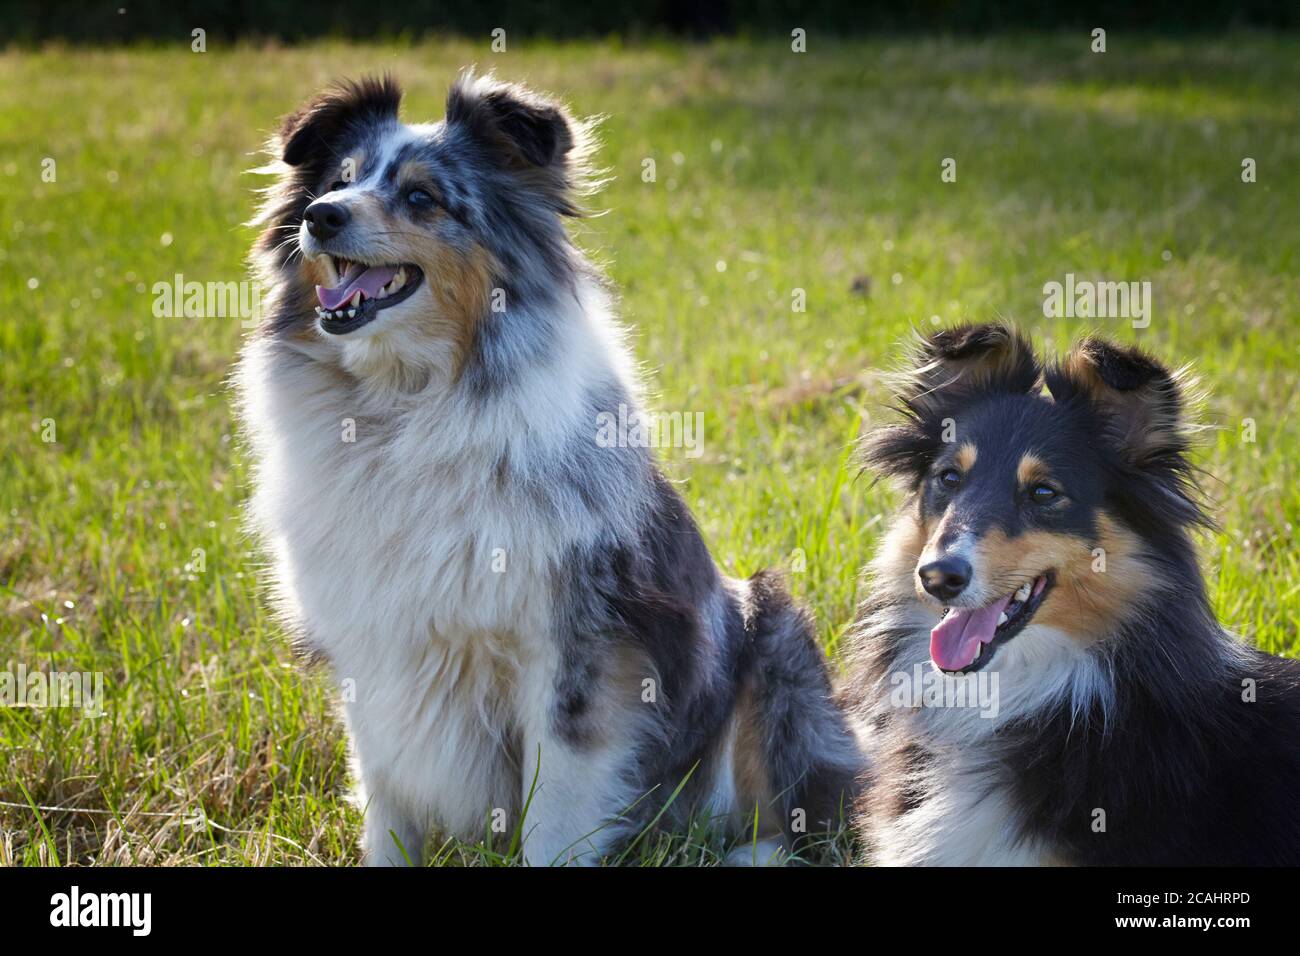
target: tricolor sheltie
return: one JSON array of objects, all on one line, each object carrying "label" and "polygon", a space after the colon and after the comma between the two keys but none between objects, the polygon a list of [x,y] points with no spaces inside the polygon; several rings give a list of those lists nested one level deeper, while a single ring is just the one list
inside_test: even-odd
[{"label": "tricolor sheltie", "polygon": [[557,103],[516,86],[466,75],[452,86],[442,122],[408,126],[397,118],[401,92],[390,78],[337,86],[287,118],[273,146],[278,181],[262,209],[254,261],[272,292],[267,318],[242,353],[237,376],[242,418],[256,464],[251,521],[269,549],[277,605],[300,643],[328,660],[341,687],[365,806],[364,856],[372,864],[417,859],[431,830],[472,842],[522,824],[524,858],[534,864],[597,860],[648,824],[703,813],[744,834],[757,825],[767,847],[831,825],[858,774],[857,746],[835,704],[808,618],[770,573],[734,581],[719,574],[684,503],[645,448],[598,442],[600,416],[640,406],[637,376],[601,276],[571,241],[563,221],[580,214],[592,134]]},{"label": "tricolor sheltie", "polygon": [[866,462],[905,485],[910,498],[870,568],[856,633],[853,680],[845,692],[874,764],[858,817],[870,860],[885,864],[1300,864],[1300,663],[1262,654],[1226,632],[1210,607],[1190,533],[1206,522],[1188,456],[1191,419],[1186,380],[1139,351],[1089,337],[1059,361],[1041,365],[1028,341],[1007,327],[990,325],[941,331],[926,340],[896,393],[904,421],[878,429],[865,443]]}]

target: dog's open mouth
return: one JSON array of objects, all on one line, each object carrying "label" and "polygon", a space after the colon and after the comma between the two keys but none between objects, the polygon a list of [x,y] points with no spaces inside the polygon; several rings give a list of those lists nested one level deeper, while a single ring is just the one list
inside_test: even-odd
[{"label": "dog's open mouth", "polygon": [[942,619],[931,631],[931,660],[943,671],[958,673],[975,671],[987,664],[1000,646],[1008,642],[1027,625],[1043,601],[1053,582],[1055,576],[1048,571],[1013,592],[982,608],[946,608]]},{"label": "dog's open mouth", "polygon": [[349,333],[369,323],[384,309],[403,301],[416,289],[423,278],[421,270],[410,264],[388,265],[371,265],[329,256],[328,263],[337,282],[334,287],[316,286],[316,294],[321,306],[316,309],[321,327],[325,332],[336,335]]}]

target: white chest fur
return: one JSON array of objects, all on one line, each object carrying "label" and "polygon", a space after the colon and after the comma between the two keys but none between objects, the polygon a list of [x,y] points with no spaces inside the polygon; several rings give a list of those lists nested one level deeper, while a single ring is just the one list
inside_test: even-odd
[{"label": "white chest fur", "polygon": [[[286,624],[329,659],[341,687],[364,781],[400,805],[384,812],[466,837],[481,836],[491,809],[516,810],[520,797],[517,734],[543,723],[557,664],[553,625],[558,561],[574,547],[627,534],[636,517],[638,488],[610,489],[622,506],[614,512],[563,507],[528,477],[546,472],[541,459],[575,440],[595,442],[596,423],[581,401],[583,383],[612,381],[637,394],[614,334],[578,326],[555,364],[520,378],[508,395],[484,402],[450,389],[429,388],[415,396],[368,389],[329,363],[311,362],[267,341],[251,342],[237,372],[242,416],[256,462],[250,520],[272,557],[272,592]],[[521,480],[503,480],[506,469]]]},{"label": "white chest fur", "polygon": [[1005,793],[997,785],[990,768],[983,767],[958,753],[937,755],[914,786],[925,796],[917,807],[886,819],[869,820],[874,851],[872,863],[888,866],[1037,866],[1049,863],[1048,849],[1033,841],[1018,841],[1012,808]]}]

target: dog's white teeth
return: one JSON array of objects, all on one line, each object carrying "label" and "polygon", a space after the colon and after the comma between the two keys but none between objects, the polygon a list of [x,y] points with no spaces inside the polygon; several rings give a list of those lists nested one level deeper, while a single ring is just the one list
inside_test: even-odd
[{"label": "dog's white teeth", "polygon": [[999,617],[998,622],[998,627],[1003,625],[1008,622],[1008,617],[1006,613],[1002,612]]},{"label": "dog's white teeth", "polygon": [[356,315],[356,310],[357,309],[353,308],[348,310],[347,314],[349,318],[354,318]]},{"label": "dog's white teeth", "polygon": [[1026,583],[1014,594],[1014,599],[1018,601],[1023,602],[1029,598],[1031,589],[1031,583]]},{"label": "dog's white teeth", "polygon": [[350,306],[356,307],[360,305],[363,297],[362,293],[359,289],[351,298],[349,302]]}]

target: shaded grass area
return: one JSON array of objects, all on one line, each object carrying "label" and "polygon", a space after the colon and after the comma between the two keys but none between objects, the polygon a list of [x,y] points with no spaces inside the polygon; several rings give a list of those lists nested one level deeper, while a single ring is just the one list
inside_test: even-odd
[{"label": "shaded grass area", "polygon": [[[360,813],[346,801],[347,748],[322,675],[297,670],[260,597],[258,556],[239,528],[248,471],[235,446],[225,379],[242,333],[238,318],[155,318],[152,285],[178,274],[200,282],[242,280],[259,145],[278,117],[336,75],[392,68],[408,87],[407,117],[435,119],[454,71],[471,63],[564,95],[580,113],[604,113],[602,162],[614,177],[579,236],[612,274],[661,410],[705,413],[704,455],[664,452],[720,563],[735,574],[784,563],[833,654],[853,612],[857,578],[899,496],[849,465],[850,443],[883,413],[879,375],[910,328],[1007,316],[1056,348],[1090,326],[1196,366],[1211,395],[1206,418],[1217,425],[1201,454],[1223,530],[1202,539],[1211,592],[1222,619],[1271,651],[1295,655],[1298,643],[1296,375],[1300,302],[1300,42],[1246,34],[1177,42],[1112,36],[1104,56],[1073,35],[820,44],[797,56],[783,43],[522,45],[499,57],[471,43],[249,48],[7,51],[0,58],[0,651],[6,666],[103,672],[106,715],[86,720],[73,710],[0,708],[0,863],[349,863],[356,860]],[[1152,325],[1136,331],[1124,320],[1044,319],[1042,285],[1072,272],[1080,278],[1152,282]],[[712,863],[715,849],[695,838],[646,837],[635,862]],[[443,863],[512,862],[504,839],[490,849],[445,844],[435,855]],[[1258,162],[1258,182],[1241,182],[1242,158]],[[957,182],[940,181],[945,157],[957,159]]]}]

